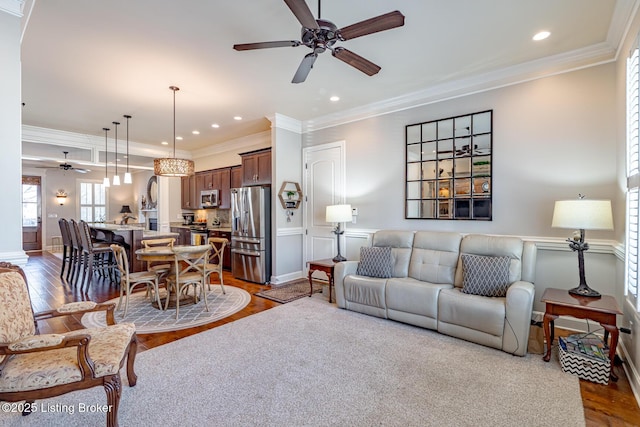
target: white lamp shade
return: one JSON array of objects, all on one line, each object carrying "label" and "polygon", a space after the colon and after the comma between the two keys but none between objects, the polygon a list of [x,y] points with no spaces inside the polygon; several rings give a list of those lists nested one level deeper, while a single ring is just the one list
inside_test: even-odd
[{"label": "white lamp shade", "polygon": [[132,176],[130,172],[126,172],[124,176],[124,183],[127,184],[131,184],[132,182]]},{"label": "white lamp shade", "polygon": [[338,223],[343,222],[352,222],[352,212],[351,205],[346,204],[342,205],[331,205],[326,207],[326,222],[334,222]]},{"label": "white lamp shade", "polygon": [[556,201],[553,214],[552,227],[559,228],[594,230],[613,230],[613,223],[611,202],[608,200],[599,200],[578,199],[570,200]]},{"label": "white lamp shade", "polygon": [[119,186],[120,184],[120,179],[119,175],[114,175],[113,180],[113,185],[115,186]]},{"label": "white lamp shade", "polygon": [[105,187],[110,187],[110,182],[108,177],[105,177],[103,181],[104,188]]}]

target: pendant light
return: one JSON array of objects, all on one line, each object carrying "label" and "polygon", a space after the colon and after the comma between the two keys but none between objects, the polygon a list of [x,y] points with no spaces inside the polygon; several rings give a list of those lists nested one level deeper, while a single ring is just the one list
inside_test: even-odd
[{"label": "pendant light", "polygon": [[154,159],[154,172],[156,176],[179,177],[194,175],[194,161],[187,159],[180,159],[175,157],[176,133],[175,104],[175,93],[180,89],[175,86],[170,86],[169,89],[173,91],[173,157],[169,158],[162,158]]},{"label": "pendant light", "polygon": [[132,182],[132,178],[131,174],[129,170],[129,119],[133,116],[129,115],[124,115],[123,118],[124,116],[127,120],[126,125],[126,151],[127,167],[126,172],[124,176],[124,183],[127,184],[131,184]]},{"label": "pendant light", "polygon": [[107,143],[107,132],[111,129],[107,128],[102,128],[105,132],[105,177],[103,183],[104,187],[110,187],[110,182],[108,176],[108,166],[107,162],[108,158]]},{"label": "pendant light", "polygon": [[118,174],[117,161],[118,146],[117,131],[118,126],[120,123],[116,121],[112,122],[115,126],[115,162],[114,160],[115,166],[115,174],[113,178],[113,185],[115,186],[119,186],[120,184],[120,178]]}]

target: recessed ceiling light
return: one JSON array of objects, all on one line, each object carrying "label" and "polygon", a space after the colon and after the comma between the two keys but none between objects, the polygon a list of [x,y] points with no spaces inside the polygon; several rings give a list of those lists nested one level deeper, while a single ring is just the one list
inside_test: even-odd
[{"label": "recessed ceiling light", "polygon": [[234,118],[233,116],[234,120],[238,121],[242,120],[242,117],[240,116],[234,116]]},{"label": "recessed ceiling light", "polygon": [[183,137],[179,136],[178,137],[177,135],[176,140],[183,140]]},{"label": "recessed ceiling light", "polygon": [[545,39],[549,37],[551,33],[548,31],[541,31],[534,35],[532,39],[535,41],[540,41]]},{"label": "recessed ceiling light", "polygon": [[333,95],[335,96],[331,96],[330,98],[330,101],[335,102],[336,102],[340,100],[340,97]]},{"label": "recessed ceiling light", "polygon": [[197,135],[201,134],[200,133],[198,130],[194,130],[193,132],[192,130],[192,134]]},{"label": "recessed ceiling light", "polygon": [[219,128],[220,126],[219,124],[215,123],[210,126],[213,128]]},{"label": "recessed ceiling light", "polygon": [[166,141],[162,141],[161,144],[164,145],[168,145],[168,142]]}]

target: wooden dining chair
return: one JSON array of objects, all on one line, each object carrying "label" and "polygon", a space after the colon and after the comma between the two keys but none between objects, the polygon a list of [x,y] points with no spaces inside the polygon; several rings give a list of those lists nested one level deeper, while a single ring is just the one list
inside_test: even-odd
[{"label": "wooden dining chair", "polygon": [[60,218],[58,222],[61,234],[61,237],[63,246],[62,251],[62,260],[60,274],[60,278],[63,278],[66,269],[71,269],[71,253],[73,249],[71,239],[69,225],[68,221],[64,218]]},{"label": "wooden dining chair", "polygon": [[121,309],[123,297],[125,301],[123,318],[127,316],[129,299],[135,288],[143,285],[146,286],[147,294],[151,296],[151,300],[155,300],[159,309],[163,309],[159,294],[158,277],[154,271],[130,272],[129,269],[128,258],[126,253],[126,249],[119,245],[111,243],[110,248],[114,255],[117,266],[120,272],[120,295],[117,310]]},{"label": "wooden dining chair", "polygon": [[225,247],[230,242],[225,238],[211,237],[208,238],[208,242],[211,247],[211,251],[209,257],[209,261],[205,265],[205,281],[207,284],[207,289],[211,290],[210,276],[217,272],[223,294],[226,294],[223,281],[223,259]]},{"label": "wooden dining chair", "polygon": [[199,297],[204,299],[206,311],[209,311],[207,299],[207,293],[205,289],[205,267],[212,246],[208,245],[179,246],[173,247],[174,259],[175,264],[174,268],[174,272],[167,276],[167,294],[165,308],[166,310],[169,304],[171,291],[175,294],[176,314],[176,320],[179,316],[180,297],[183,295],[187,296],[189,287],[193,287],[193,293],[194,303],[197,303]]},{"label": "wooden dining chair", "polygon": [[87,291],[93,279],[94,272],[96,272],[102,277],[109,277],[112,282],[115,281],[115,270],[117,267],[109,244],[101,242],[94,242],[91,236],[91,231],[87,221],[81,220],[79,226],[79,230],[81,242],[82,266],[82,274],[80,277],[80,290],[86,285]]},{"label": "wooden dining chair", "polygon": [[[36,400],[56,397],[64,394],[102,385],[106,393],[109,410],[106,414],[108,427],[118,426],[118,409],[122,391],[120,371],[127,359],[126,369],[129,386],[135,386],[137,379],[134,369],[137,346],[137,339],[134,323],[115,324],[113,312],[115,307],[113,303],[98,304],[90,301],[68,303],[56,309],[34,314],[24,273],[20,268],[1,263],[0,271],[0,402],[25,402],[22,413],[33,418],[33,425],[43,425],[38,419]],[[37,334],[37,321],[73,315],[78,316],[91,311],[106,311],[107,327],[83,329],[57,334]],[[83,399],[82,394],[73,394],[78,399]]]},{"label": "wooden dining chair", "polygon": [[[147,261],[147,270],[153,272],[157,275],[159,279],[167,275],[171,271],[172,265],[169,263],[165,263],[159,264],[152,261]],[[169,247],[173,248],[176,240],[175,238],[163,238],[159,239],[152,239],[142,240],[141,243],[144,248],[155,247]]]}]

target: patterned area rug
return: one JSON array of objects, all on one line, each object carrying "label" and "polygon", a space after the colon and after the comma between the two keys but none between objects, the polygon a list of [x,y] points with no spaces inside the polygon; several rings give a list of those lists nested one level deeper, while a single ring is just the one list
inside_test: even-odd
[{"label": "patterned area rug", "polygon": [[[165,311],[154,308],[149,299],[145,297],[145,291],[133,293],[130,298],[127,316],[123,319],[124,307],[124,300],[122,310],[116,310],[115,318],[116,322],[131,322],[135,324],[137,333],[142,334],[165,332],[198,326],[219,320],[229,316],[243,309],[250,301],[251,295],[243,289],[227,285],[225,288],[226,294],[222,294],[220,286],[212,286],[207,295],[209,311],[205,311],[204,301],[195,304],[180,306],[179,319],[175,319],[175,309],[170,308]],[[100,311],[95,313],[88,313],[83,316],[81,322],[86,327],[102,327],[106,325],[105,313]],[[118,297],[109,301],[117,304]],[[159,294],[162,296],[162,289]]]},{"label": "patterned area rug", "polygon": [[[281,303],[287,303],[293,301],[302,297],[309,296],[310,288],[308,279],[299,279],[289,284],[273,288],[269,290],[257,292],[255,295]],[[313,293],[322,292],[323,284],[313,281]]]}]

